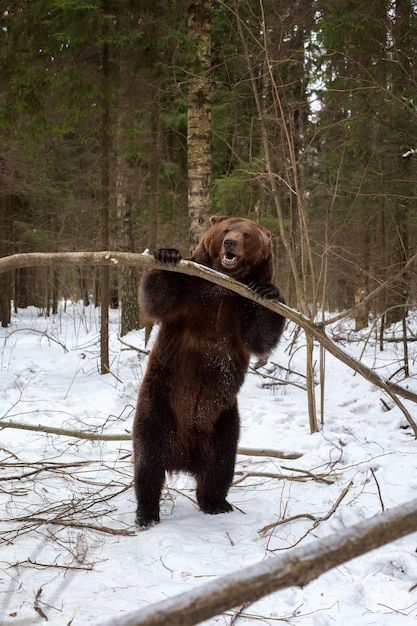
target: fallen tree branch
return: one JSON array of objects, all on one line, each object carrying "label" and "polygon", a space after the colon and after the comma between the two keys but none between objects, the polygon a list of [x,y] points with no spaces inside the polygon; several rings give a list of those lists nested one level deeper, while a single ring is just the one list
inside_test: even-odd
[{"label": "fallen tree branch", "polygon": [[[34,516],[28,520],[36,525],[54,525],[74,528],[86,530],[91,530],[95,532],[100,532],[112,535],[123,536],[136,536],[136,530],[129,530],[104,526],[100,526],[92,524],[88,524],[76,521],[61,519],[59,518],[55,519],[51,519]],[[10,522],[15,522],[20,523],[21,521],[19,518],[15,519],[11,518]]]},{"label": "fallen tree branch", "polygon": [[292,453],[270,449],[255,449],[251,448],[239,447],[238,450],[238,454],[249,456],[262,456],[274,458],[278,458],[290,460],[295,460],[302,457],[304,455],[300,453]]},{"label": "fallen tree branch", "polygon": [[[8,428],[38,432],[43,432],[47,434],[51,434],[95,441],[131,441],[131,433],[119,434],[110,434],[94,433],[47,426],[39,424],[37,425],[25,424],[16,422],[0,420],[0,430]],[[303,457],[302,453],[294,453],[268,449],[243,448],[238,448],[238,454],[249,456],[261,456],[277,458],[289,460],[293,460]]]},{"label": "fallen tree branch", "polygon": [[387,382],[388,386],[396,393],[407,399],[416,403],[417,403],[417,393],[413,392],[410,390],[406,388],[402,387],[396,383]]},{"label": "fallen tree branch", "polygon": [[119,265],[145,268],[155,266],[156,262],[154,261],[153,257],[147,254],[141,254],[122,252],[99,251],[95,252],[87,251],[80,251],[76,252],[34,253],[20,253],[3,257],[0,258],[0,274],[4,272],[24,267],[41,266],[83,266],[87,265],[102,266]]},{"label": "fallen tree branch", "polygon": [[62,428],[52,427],[40,424],[36,425],[26,424],[8,421],[0,421],[0,429],[10,428],[22,430],[32,431],[71,437],[95,441],[131,441],[131,434],[105,434],[71,430]]},{"label": "fallen tree branch", "polygon": [[294,586],[302,587],[317,578],[322,574],[352,559],[395,540],[417,531],[417,499],[361,522],[348,529],[289,551],[286,555],[274,557],[231,574],[219,578],[202,586],[119,618],[114,617],[103,626],[154,626],[162,624],[166,626],[191,626],[219,614],[234,607],[253,602],[278,590]]},{"label": "fallen tree branch", "polygon": [[126,265],[151,269],[159,269],[165,271],[172,271],[202,278],[228,289],[271,310],[284,316],[291,321],[303,328],[305,332],[330,352],[333,356],[358,373],[371,383],[385,391],[402,412],[417,438],[417,426],[408,410],[399,399],[398,395],[403,395],[402,388],[397,386],[396,391],[372,370],[342,350],[326,335],[323,324],[313,323],[304,316],[286,305],[267,299],[260,299],[255,292],[245,285],[221,273],[199,264],[184,260],[175,265],[157,263],[152,256],[145,254],[103,251],[99,252],[38,253],[28,253],[12,255],[0,258],[0,273],[21,267],[26,267],[36,265],[70,265],[74,266],[85,265]]},{"label": "fallen tree branch", "polygon": [[248,472],[240,470],[236,470],[234,475],[241,477],[238,482],[242,482],[248,478],[263,478],[281,480],[285,480],[297,482],[302,482],[313,481],[322,482],[327,484],[331,484],[334,482],[328,479],[328,474],[321,474],[315,475],[309,472],[300,475],[288,474],[281,474],[270,472],[260,472],[254,471]]}]

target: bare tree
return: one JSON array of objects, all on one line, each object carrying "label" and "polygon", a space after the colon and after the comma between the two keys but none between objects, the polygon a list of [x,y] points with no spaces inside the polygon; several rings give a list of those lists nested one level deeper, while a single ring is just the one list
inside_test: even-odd
[{"label": "bare tree", "polygon": [[[316,285],[306,205],[306,195],[303,188],[299,171],[297,148],[297,134],[288,120],[283,101],[284,89],[275,69],[276,61],[271,57],[269,35],[274,29],[267,24],[263,2],[259,1],[259,33],[256,37],[248,28],[240,13],[239,3],[235,0],[234,6],[238,29],[247,66],[261,129],[261,144],[265,165],[265,179],[269,194],[272,199],[278,221],[280,237],[285,248],[290,266],[295,287],[297,301],[303,313],[314,320],[318,311]],[[281,178],[276,172],[269,129],[272,119],[278,130],[277,134],[282,138],[281,150],[283,163],[288,163],[287,168],[288,175],[285,182],[290,194],[290,205],[294,207],[290,221],[286,216],[279,182]],[[313,344],[310,338],[307,334],[307,385],[310,429],[312,433],[318,430],[316,411],[313,353]],[[262,58],[265,77],[271,93],[272,103],[270,112],[265,111],[265,93],[261,93],[259,82],[259,73],[254,65],[254,56],[249,49],[248,40],[258,39],[257,56]],[[297,240],[294,236],[294,223],[297,223]]]}]

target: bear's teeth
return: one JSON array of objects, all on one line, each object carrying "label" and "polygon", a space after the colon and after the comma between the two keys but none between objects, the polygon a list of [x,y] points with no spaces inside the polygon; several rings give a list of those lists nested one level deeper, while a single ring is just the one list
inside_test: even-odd
[{"label": "bear's teeth", "polygon": [[222,264],[229,267],[233,266],[237,263],[238,257],[234,255],[229,257],[230,256],[224,255],[222,259]]}]

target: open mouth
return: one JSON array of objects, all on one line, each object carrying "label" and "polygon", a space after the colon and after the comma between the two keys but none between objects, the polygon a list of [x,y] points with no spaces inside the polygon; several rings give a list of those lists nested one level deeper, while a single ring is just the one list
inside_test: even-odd
[{"label": "open mouth", "polygon": [[227,268],[231,268],[237,265],[238,260],[239,256],[229,251],[226,251],[221,260],[222,265]]}]

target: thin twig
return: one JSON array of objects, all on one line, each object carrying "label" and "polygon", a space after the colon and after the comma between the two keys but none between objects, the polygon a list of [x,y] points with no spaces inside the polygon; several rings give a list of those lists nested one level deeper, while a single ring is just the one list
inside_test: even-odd
[{"label": "thin twig", "polygon": [[137,352],[146,356],[150,354],[150,350],[145,350],[131,344],[129,344],[123,340],[122,340],[120,336],[117,336],[118,341],[129,349]]},{"label": "thin twig", "polygon": [[276,377],[271,374],[266,374],[262,372],[258,369],[250,367],[250,372],[261,377],[263,379],[270,380],[270,383],[263,383],[261,387],[266,388],[269,386],[277,385],[282,386],[287,385],[291,385],[304,391],[306,390],[306,386],[296,382],[288,380],[281,379]]},{"label": "thin twig", "polygon": [[255,477],[266,478],[281,480],[288,480],[298,482],[305,482],[310,480],[314,480],[318,482],[322,482],[328,484],[332,484],[334,482],[324,477],[329,475],[315,475],[311,473],[306,472],[304,476],[295,476],[287,474],[282,474],[266,472],[245,472],[239,470],[235,472],[235,475],[240,476],[242,475],[245,478]]},{"label": "thin twig", "polygon": [[312,515],[308,513],[298,514],[294,516],[284,519],[279,520],[271,524],[265,526],[257,532],[262,536],[263,536],[269,531],[281,525],[292,522],[299,519],[309,519],[314,521],[313,529],[317,527],[321,522],[326,521],[333,515],[353,485],[353,481],[350,481],[348,485],[344,489],[341,493],[332,507],[326,515],[318,517]]},{"label": "thin twig", "polygon": [[373,468],[370,468],[371,473],[375,482],[379,499],[381,506],[382,511],[385,511],[385,508],[381,492],[379,483],[377,479],[374,471]]},{"label": "thin twig", "polygon": [[37,561],[34,561],[29,558],[27,560],[18,562],[19,567],[25,566],[27,564],[36,568],[43,569],[43,568],[54,569],[74,570],[87,571],[92,571],[94,567],[90,565],[84,566],[62,565],[55,563],[41,563]]},{"label": "thin twig", "polygon": [[[75,528],[79,529],[83,529],[92,530],[96,532],[100,532],[113,535],[124,536],[132,536],[137,535],[135,531],[113,528],[105,526],[98,526],[91,524],[86,524],[81,522],[77,522],[73,520],[55,519],[51,519],[34,517],[30,519],[35,523],[43,525],[44,524],[48,524]],[[11,521],[16,521],[12,519]]]},{"label": "thin twig", "polygon": [[69,352],[68,348],[60,341],[54,337],[50,335],[45,331],[38,330],[32,327],[30,328],[21,328],[10,331],[4,338],[4,343],[14,334],[20,332],[26,332],[30,331],[32,333],[37,333],[42,335],[50,341],[55,343],[62,347],[65,353]]},{"label": "thin twig", "polygon": [[[329,484],[333,484],[334,480],[326,480],[326,477],[330,475],[331,474],[315,474],[307,470],[301,468],[297,468],[286,466],[282,466],[282,469],[303,474],[307,477]],[[336,476],[336,474],[332,474],[332,476]]]}]

